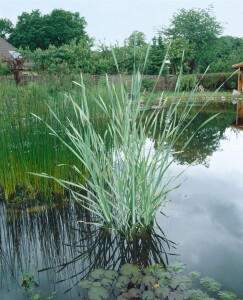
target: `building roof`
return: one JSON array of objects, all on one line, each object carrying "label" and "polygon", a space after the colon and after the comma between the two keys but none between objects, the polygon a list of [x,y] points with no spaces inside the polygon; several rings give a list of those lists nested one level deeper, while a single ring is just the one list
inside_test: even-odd
[{"label": "building roof", "polygon": [[242,68],[243,66],[243,62],[240,63],[232,65],[232,68],[239,69],[237,68]]},{"label": "building roof", "polygon": [[4,58],[8,58],[12,57],[11,53],[8,51],[16,51],[16,48],[9,43],[7,41],[0,37],[0,60],[2,60]]}]

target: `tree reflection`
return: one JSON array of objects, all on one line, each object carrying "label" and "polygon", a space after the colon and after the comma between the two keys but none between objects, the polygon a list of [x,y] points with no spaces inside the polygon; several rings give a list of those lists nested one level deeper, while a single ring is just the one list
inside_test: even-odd
[{"label": "tree reflection", "polygon": [[[193,107],[190,112],[184,126],[183,131],[178,139],[172,148],[172,157],[180,164],[190,164],[194,163],[209,166],[209,159],[212,154],[220,148],[220,141],[224,139],[226,135],[224,135],[226,128],[230,126],[235,117],[234,107],[229,104],[217,104],[212,106],[207,106],[202,109],[202,107],[198,106]],[[221,113],[217,117],[210,121],[199,130],[199,127],[206,121],[217,113]],[[190,141],[187,147],[182,151],[183,147],[190,139]],[[183,108],[177,112],[179,115],[183,112]],[[193,118],[196,113],[199,114],[194,118]],[[189,126],[186,125],[190,122]],[[154,146],[156,147],[156,141]]]}]

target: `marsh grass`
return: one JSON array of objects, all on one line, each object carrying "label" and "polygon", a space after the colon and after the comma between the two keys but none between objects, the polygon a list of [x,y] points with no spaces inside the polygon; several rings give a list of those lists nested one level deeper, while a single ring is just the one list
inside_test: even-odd
[{"label": "marsh grass", "polygon": [[[43,177],[52,179],[71,192],[73,198],[89,211],[92,216],[92,223],[132,236],[141,233],[154,225],[156,214],[162,209],[166,202],[166,198],[169,191],[178,187],[176,183],[180,174],[170,174],[170,167],[173,161],[172,151],[179,137],[196,116],[185,124],[188,115],[192,106],[188,103],[179,114],[177,109],[180,105],[181,98],[175,103],[168,103],[168,101],[162,101],[162,94],[159,102],[160,110],[155,110],[150,114],[146,114],[146,108],[150,108],[154,93],[154,89],[143,106],[145,110],[141,111],[141,91],[142,77],[138,70],[132,77],[131,88],[129,93],[121,78],[119,86],[115,86],[106,81],[105,93],[101,95],[98,90],[97,96],[93,98],[92,110],[96,106],[101,116],[106,119],[107,129],[100,135],[99,126],[95,126],[90,109],[90,98],[82,76],[79,82],[74,82],[80,89],[81,98],[78,103],[72,95],[69,96],[74,118],[67,118],[65,121],[58,116],[58,112],[49,105],[49,110],[52,117],[58,124],[58,128],[64,134],[62,135],[47,121],[40,115],[35,117],[45,123],[48,129],[76,158],[76,164],[69,164],[71,169],[84,179],[80,181],[67,180],[47,173],[37,174]],[[179,151],[183,151],[193,137],[192,135]],[[79,164],[85,168],[80,169]],[[156,148],[154,143],[156,139]],[[162,71],[162,66],[159,77]]]},{"label": "marsh grass", "polygon": [[[69,80],[57,78],[44,78],[42,81],[21,86],[16,87],[11,81],[0,81],[0,142],[1,146],[0,153],[0,186],[4,191],[5,198],[9,201],[18,195],[18,199],[33,199],[38,197],[46,200],[51,199],[53,195],[65,195],[65,189],[55,182],[49,182],[39,177],[32,176],[27,172],[46,172],[65,179],[82,180],[78,174],[70,174],[70,170],[58,166],[59,163],[64,161],[72,165],[76,160],[75,156],[70,153],[58,140],[52,137],[44,124],[36,120],[30,113],[37,113],[58,131],[58,124],[55,119],[50,116],[46,103],[58,111],[58,117],[62,120],[68,116],[72,119],[69,101],[64,94],[65,92],[73,95],[78,103],[80,96],[80,91]],[[92,109],[92,94],[98,88],[86,80],[87,85],[89,86],[90,104],[90,113],[95,121],[98,113],[96,108]],[[100,129],[104,126],[99,122]]]}]

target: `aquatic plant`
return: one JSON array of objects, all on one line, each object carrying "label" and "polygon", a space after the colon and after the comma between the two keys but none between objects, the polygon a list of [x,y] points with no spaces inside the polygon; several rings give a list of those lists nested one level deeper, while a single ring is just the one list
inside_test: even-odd
[{"label": "aquatic plant", "polygon": [[[140,233],[153,225],[157,212],[162,210],[166,202],[166,196],[170,190],[178,187],[177,177],[181,174],[170,174],[169,169],[173,161],[172,150],[179,137],[192,120],[185,125],[185,121],[190,111],[190,102],[186,104],[182,112],[178,115],[178,108],[180,104],[180,99],[175,103],[169,103],[160,99],[158,104],[159,110],[155,110],[146,115],[146,111],[150,107],[155,87],[144,105],[141,109],[141,93],[142,77],[138,70],[132,77],[131,89],[129,93],[121,79],[119,87],[113,85],[107,80],[105,99],[99,94],[94,99],[96,105],[100,110],[100,115],[107,118],[107,129],[102,136],[95,125],[90,112],[89,97],[82,76],[79,82],[74,83],[80,87],[82,97],[79,105],[70,94],[69,99],[76,119],[67,119],[64,123],[49,105],[50,115],[57,121],[59,130],[65,134],[61,136],[58,131],[39,116],[34,116],[40,120],[44,121],[51,134],[58,138],[70,151],[77,158],[77,162],[69,167],[83,178],[83,182],[64,180],[48,174],[38,174],[43,177],[51,178],[70,191],[74,199],[87,209],[93,217],[92,222],[100,226],[116,230],[130,236]],[[191,136],[179,151],[183,151],[192,138]],[[80,169],[80,165],[84,167],[85,172]],[[69,142],[62,137],[68,137]],[[159,76],[163,69],[163,64]]]},{"label": "aquatic plant", "polygon": [[[57,110],[59,118],[64,120],[67,116],[71,118],[72,110],[69,109],[70,104],[65,97],[65,92],[73,95],[78,103],[79,99],[79,89],[72,82],[70,77],[67,78],[49,77],[47,75],[43,78],[39,78],[37,82],[31,82],[25,85],[21,84],[17,87],[13,82],[7,79],[0,80],[0,142],[1,146],[0,157],[0,187],[3,191],[4,198],[7,202],[22,203],[40,199],[40,201],[51,201],[58,196],[65,196],[66,190],[61,186],[53,181],[52,184],[43,178],[31,176],[28,172],[45,172],[64,179],[70,179],[71,173],[64,168],[57,167],[59,163],[64,161],[70,164],[74,163],[76,159],[58,140],[53,138],[43,123],[38,122],[30,113],[38,113],[54,127],[57,128],[58,124],[50,116],[46,103]],[[96,90],[96,86],[90,84],[86,79],[87,92],[90,96]],[[94,119],[97,113],[96,108],[92,109],[92,95],[90,98],[90,112]],[[102,123],[99,117],[99,127],[105,127],[105,122]],[[82,180],[81,178],[77,179],[78,173],[73,180]],[[100,93],[105,93],[101,88]]]},{"label": "aquatic plant", "polygon": [[[210,277],[205,277],[200,273],[195,271],[185,274],[185,264],[177,260],[166,268],[158,264],[152,265],[145,268],[138,265],[128,263],[121,266],[119,271],[102,269],[101,268],[93,270],[88,278],[80,281],[79,286],[83,289],[87,291],[87,299],[97,300],[112,299],[122,300],[127,299],[138,299],[151,300],[158,299],[177,300],[181,299],[196,300],[212,300],[216,298],[223,300],[235,300],[239,299],[233,292],[221,290],[221,285],[212,278]],[[195,287],[195,283],[197,283],[197,288]]]}]

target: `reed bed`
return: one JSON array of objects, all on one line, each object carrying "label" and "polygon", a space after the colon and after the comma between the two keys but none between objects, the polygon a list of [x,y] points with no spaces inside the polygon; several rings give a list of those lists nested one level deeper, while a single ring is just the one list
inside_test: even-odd
[{"label": "reed bed", "polygon": [[[73,111],[70,108],[70,102],[67,98],[66,94],[72,94],[79,103],[80,97],[80,90],[73,84],[71,79],[49,78],[47,77],[35,83],[31,82],[26,85],[21,85],[17,87],[12,81],[0,81],[0,173],[0,189],[3,189],[6,200],[14,198],[18,195],[17,199],[28,198],[35,198],[39,195],[48,199],[53,198],[49,196],[59,194],[64,195],[65,191],[64,188],[55,182],[49,182],[39,177],[32,176],[27,172],[45,172],[54,176],[67,179],[82,180],[78,174],[71,174],[67,168],[58,166],[62,161],[68,164],[73,164],[76,160],[75,156],[56,139],[52,137],[44,124],[38,121],[31,113],[36,113],[59,131],[58,124],[54,118],[50,115],[47,104],[58,112],[58,116],[62,121],[67,117],[72,118]],[[90,112],[94,121],[94,126],[99,126],[100,130],[105,126],[106,122],[100,122],[101,117],[97,110],[92,104],[93,94],[99,88],[87,82],[87,86],[89,86],[90,105]],[[99,87],[100,92],[103,93],[102,87]]]}]

